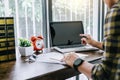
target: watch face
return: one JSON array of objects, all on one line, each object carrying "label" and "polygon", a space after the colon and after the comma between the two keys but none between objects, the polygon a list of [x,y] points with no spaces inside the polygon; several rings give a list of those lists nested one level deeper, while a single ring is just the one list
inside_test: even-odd
[{"label": "watch face", "polygon": [[77,59],[74,64],[77,65],[79,65],[82,61],[83,60]]},{"label": "watch face", "polygon": [[43,40],[37,40],[36,42],[36,46],[39,50],[40,49],[43,47]]}]

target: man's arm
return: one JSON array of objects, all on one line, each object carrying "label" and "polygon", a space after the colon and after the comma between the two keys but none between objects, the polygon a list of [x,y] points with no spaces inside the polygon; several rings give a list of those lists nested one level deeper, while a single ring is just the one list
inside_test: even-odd
[{"label": "man's arm", "polygon": [[100,49],[103,50],[103,44],[104,43],[93,40],[91,44],[91,45]]},{"label": "man's arm", "polygon": [[79,72],[83,73],[84,74],[89,78],[91,78],[92,74],[91,74],[93,66],[93,64],[91,64],[86,61],[84,61],[81,66],[78,67]]},{"label": "man's arm", "polygon": [[[84,73],[87,77],[91,78],[91,74],[92,76],[91,72],[94,65],[89,63],[86,61],[84,61],[78,68],[79,72]],[[70,54],[66,54],[63,59],[64,62],[65,60],[65,63],[69,65],[69,66],[73,68],[73,64],[76,59],[80,57],[74,53],[68,53]]]},{"label": "man's arm", "polygon": [[81,37],[83,37],[81,40],[83,44],[89,44],[100,49],[103,49],[103,43],[101,42],[96,41],[93,39],[92,38],[89,34],[80,34]]}]

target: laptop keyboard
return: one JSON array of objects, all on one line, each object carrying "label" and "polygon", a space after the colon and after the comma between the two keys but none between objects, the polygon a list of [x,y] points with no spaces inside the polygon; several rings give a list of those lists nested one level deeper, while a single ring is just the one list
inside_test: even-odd
[{"label": "laptop keyboard", "polygon": [[73,52],[80,51],[93,51],[98,50],[100,49],[87,45],[86,46],[84,45],[80,47],[65,48],[55,47],[52,48],[55,50],[61,53]]},{"label": "laptop keyboard", "polygon": [[70,45],[64,46],[60,46],[58,47],[62,49],[66,48],[70,48],[81,47],[86,46],[82,44],[78,44],[80,45]]}]

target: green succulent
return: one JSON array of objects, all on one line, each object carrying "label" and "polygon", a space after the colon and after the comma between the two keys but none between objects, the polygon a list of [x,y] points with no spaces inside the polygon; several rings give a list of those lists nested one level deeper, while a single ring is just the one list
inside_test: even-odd
[{"label": "green succulent", "polygon": [[20,38],[19,41],[19,46],[23,47],[27,47],[31,46],[31,42],[29,40],[22,38]]}]

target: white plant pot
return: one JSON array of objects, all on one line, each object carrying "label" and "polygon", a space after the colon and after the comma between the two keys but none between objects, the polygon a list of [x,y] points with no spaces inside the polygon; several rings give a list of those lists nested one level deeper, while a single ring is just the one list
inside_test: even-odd
[{"label": "white plant pot", "polygon": [[33,54],[33,47],[31,46],[29,47],[19,47],[19,51],[21,55],[22,56],[29,56]]}]

